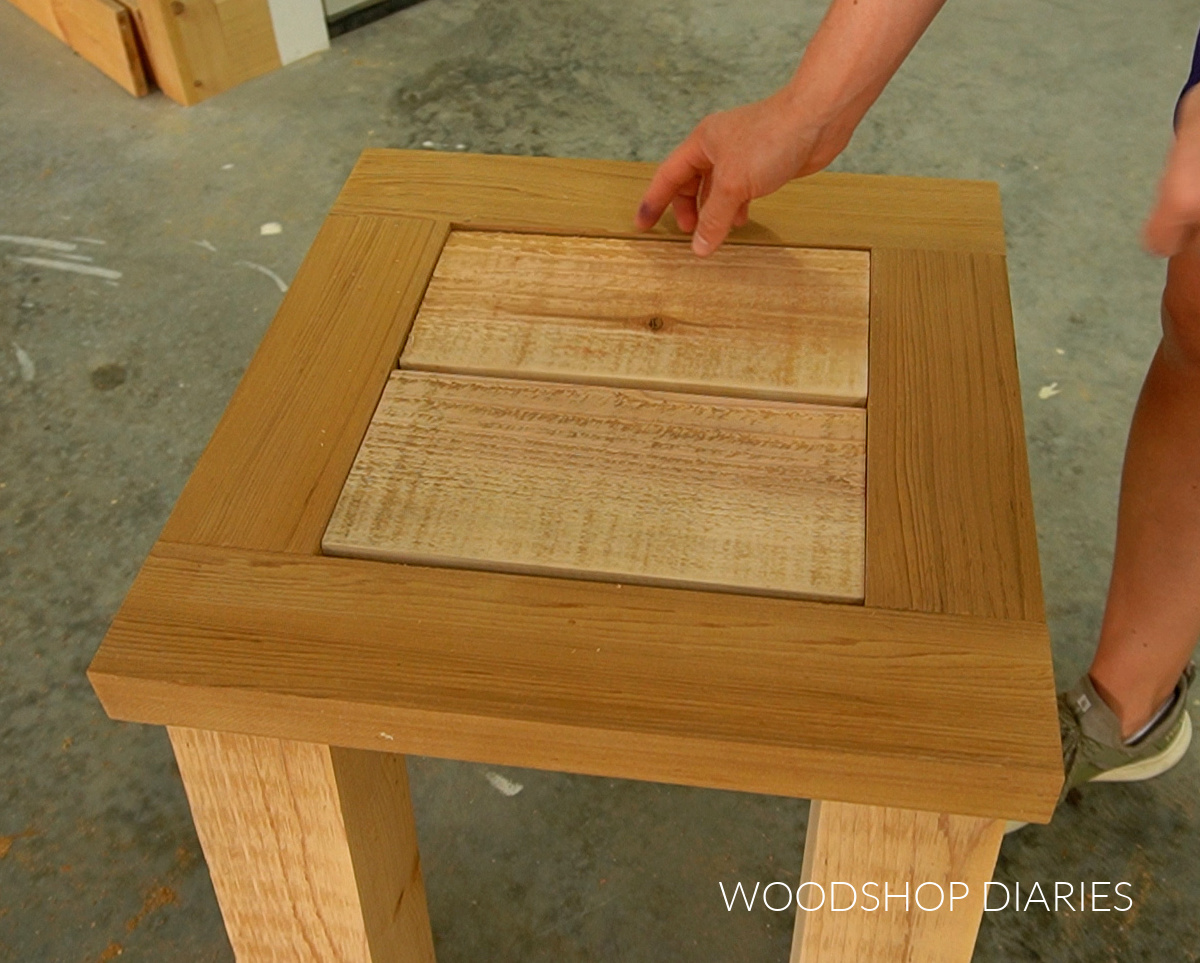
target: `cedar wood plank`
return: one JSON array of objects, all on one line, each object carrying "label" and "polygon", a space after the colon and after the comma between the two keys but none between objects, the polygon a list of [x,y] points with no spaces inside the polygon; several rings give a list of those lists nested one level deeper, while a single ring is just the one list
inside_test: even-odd
[{"label": "cedar wood plank", "polygon": [[[429,217],[480,230],[635,237],[680,235],[668,216],[651,235],[639,234],[633,226],[633,215],[656,165],[643,163],[370,149],[364,152],[333,207],[336,213],[397,214]],[[779,244],[792,246],[870,248],[878,246],[1005,253],[998,187],[995,183],[832,173],[820,173],[792,182],[751,206],[751,222],[731,232],[730,243]]]},{"label": "cedar wood plank", "polygon": [[416,828],[405,760],[402,755],[333,746],[328,748],[338,786],[343,825],[354,863],[356,880],[363,909],[363,920],[374,959],[399,963],[436,963],[419,855]]},{"label": "cedar wood plank", "polygon": [[111,717],[347,746],[620,777],[999,817],[1048,819],[1063,779],[1053,705],[1039,696],[1052,682],[1044,625],[925,615],[775,599],[296,555],[160,544],[146,563],[88,673]]},{"label": "cedar wood plank", "polygon": [[139,20],[145,32],[147,48],[157,82],[165,94],[180,104],[192,105],[245,81],[281,66],[269,5],[265,0],[188,0],[184,3],[175,3],[171,0],[139,0]]},{"label": "cedar wood plank", "polygon": [[57,18],[51,0],[10,0],[11,3],[59,40],[66,43],[67,39]]},{"label": "cedar wood plank", "polygon": [[15,6],[134,96],[145,96],[149,88],[145,71],[137,45],[132,14],[125,6],[112,0],[10,0]]},{"label": "cedar wood plank", "polygon": [[[814,912],[797,911],[790,963],[859,963],[863,961],[918,961],[922,963],[963,963],[971,958],[984,909],[986,882],[992,878],[1005,825],[999,820],[814,800],[810,806],[801,877],[835,894]],[[881,904],[884,898],[883,883],[887,883],[890,893],[903,892],[906,883],[913,901],[887,901],[882,912],[863,910],[864,902],[851,911],[830,908],[833,903],[846,904],[846,892],[836,893],[830,883],[837,881],[876,881]],[[805,888],[805,905],[818,906],[818,890]],[[941,902],[931,883],[942,887]]]},{"label": "cedar wood plank", "polygon": [[399,362],[402,368],[810,402],[862,406],[866,400],[869,303],[869,255],[862,251],[760,246],[726,246],[703,261],[678,241],[454,231],[448,239]]},{"label": "cedar wood plank", "polygon": [[52,0],[52,8],[72,49],[135,97],[148,94],[149,87],[137,43],[133,16],[127,8],[113,0]]},{"label": "cedar wood plank", "polygon": [[866,413],[861,409],[655,391],[398,370],[390,378],[321,543],[327,554],[408,562],[852,602],[863,601]]},{"label": "cedar wood plank", "polygon": [[448,229],[444,224],[409,218],[332,216],[324,224],[166,525],[162,537],[171,541],[315,553],[364,433],[401,348]]},{"label": "cedar wood plank", "polygon": [[169,733],[228,934],[238,960],[336,961],[350,963],[386,960],[396,963],[435,963],[404,758],[397,755],[205,730],[169,727]]},{"label": "cedar wood plank", "polygon": [[334,959],[342,963],[372,963],[355,876],[355,868],[342,819],[329,747],[221,732],[168,727],[168,732],[227,933],[237,960],[260,961],[275,959],[311,963]]},{"label": "cedar wood plank", "polygon": [[870,339],[871,389],[868,397],[866,606],[1006,619],[1045,621],[1005,259],[1001,255],[883,249],[873,251]]}]

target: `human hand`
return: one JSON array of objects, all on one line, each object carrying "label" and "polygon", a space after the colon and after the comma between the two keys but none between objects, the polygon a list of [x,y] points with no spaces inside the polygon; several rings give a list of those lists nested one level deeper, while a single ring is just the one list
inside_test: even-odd
[{"label": "human hand", "polygon": [[1143,226],[1143,244],[1150,253],[1163,257],[1169,257],[1181,252],[1195,240],[1200,226],[1200,87],[1193,87],[1180,102],[1175,140],[1168,154],[1163,174],[1159,182],[1155,205]]},{"label": "human hand", "polygon": [[693,234],[693,251],[704,257],[719,247],[732,227],[747,222],[750,200],[769,194],[793,178],[822,170],[848,143],[855,128],[946,0],[833,0],[789,84],[765,100],[707,116],[658,168],[635,216],[639,230],[650,230],[670,205],[680,229]]},{"label": "human hand", "polygon": [[787,87],[767,99],[707,116],[658,168],[637,212],[636,222],[639,230],[650,230],[670,205],[680,229],[693,234],[692,249],[700,256],[708,255],[722,244],[732,227],[746,223],[750,200],[770,194],[790,180],[826,167],[848,143],[858,116],[844,122],[811,120]]}]

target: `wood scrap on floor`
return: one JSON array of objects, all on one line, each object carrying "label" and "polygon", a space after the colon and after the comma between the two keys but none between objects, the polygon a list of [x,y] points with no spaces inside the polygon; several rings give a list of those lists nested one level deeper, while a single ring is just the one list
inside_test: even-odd
[{"label": "wood scrap on floor", "polygon": [[134,96],[143,96],[149,92],[150,86],[136,34],[135,17],[129,7],[113,0],[10,0],[15,6]]},{"label": "wood scrap on floor", "polygon": [[143,96],[155,82],[167,96],[181,104],[190,105],[329,46],[321,0],[9,0],[32,19],[135,96]]}]

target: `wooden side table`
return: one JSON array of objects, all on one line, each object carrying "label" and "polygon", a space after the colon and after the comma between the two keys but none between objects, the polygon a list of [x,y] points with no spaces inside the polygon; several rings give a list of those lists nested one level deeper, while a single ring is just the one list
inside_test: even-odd
[{"label": "wooden side table", "polygon": [[[371,150],[362,155],[88,672],[111,717],[167,726],[224,917],[238,960],[431,961],[434,957],[402,753],[812,798],[803,880],[968,884],[950,911],[799,912],[793,961],[965,961],[970,958],[1005,818],[1049,821],[1062,780],[1049,645],[1045,629],[997,189],[991,184],[827,174],[801,180],[762,202],[716,260],[695,262],[670,226],[639,236],[629,223],[651,165]],[[787,317],[793,270],[826,278],[807,308],[826,327],[775,365],[740,317]],[[604,482],[579,518],[555,514],[555,491],[634,463],[650,450],[671,499],[635,506],[627,489]],[[627,297],[672,286],[698,292],[686,303],[728,319],[732,333],[659,300],[643,313]],[[680,360],[675,348],[700,336],[704,365]],[[686,546],[730,545],[728,567]],[[518,461],[526,482],[495,480]],[[517,315],[543,332],[522,342]],[[554,295],[557,313],[527,308]],[[597,311],[560,308],[592,297]],[[454,327],[465,298],[475,315]],[[607,259],[606,281],[587,274]],[[787,541],[804,528],[809,549]],[[574,291],[571,270],[592,278]]]}]

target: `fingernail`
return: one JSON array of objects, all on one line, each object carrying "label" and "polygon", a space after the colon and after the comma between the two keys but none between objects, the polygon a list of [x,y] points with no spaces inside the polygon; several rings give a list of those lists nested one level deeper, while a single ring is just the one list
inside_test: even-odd
[{"label": "fingernail", "polygon": [[652,213],[650,207],[647,203],[643,202],[639,207],[637,213],[637,218],[639,222],[646,222],[652,220]]},{"label": "fingernail", "polygon": [[710,253],[712,247],[709,241],[697,232],[693,236],[692,246],[694,253],[700,256],[704,256]]}]

